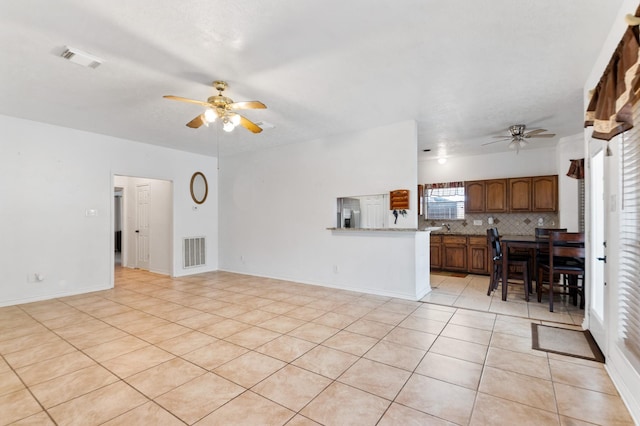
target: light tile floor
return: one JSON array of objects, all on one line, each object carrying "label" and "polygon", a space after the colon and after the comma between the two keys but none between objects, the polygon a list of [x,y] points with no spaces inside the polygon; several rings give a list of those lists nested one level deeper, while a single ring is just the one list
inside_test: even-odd
[{"label": "light tile floor", "polygon": [[507,301],[502,301],[501,285],[487,297],[489,276],[468,275],[464,278],[444,275],[430,274],[432,292],[425,296],[422,301],[436,304],[521,317],[577,325],[581,325],[584,318],[584,311],[575,306],[564,296],[554,296],[554,312],[549,312],[548,295],[543,293],[542,302],[538,303],[536,294],[530,294],[530,301],[526,302],[524,298],[524,285],[515,281],[509,285]]},{"label": "light tile floor", "polygon": [[[399,425],[535,425],[634,424],[602,364],[531,350],[530,319],[491,312],[492,300],[482,313],[478,306],[450,307],[221,272],[176,279],[118,267],[115,289],[0,309],[0,424],[119,425],[312,425],[316,424]],[[466,288],[480,283],[472,276],[457,297],[470,293],[460,304],[475,298]],[[447,279],[448,286],[459,285]]]}]

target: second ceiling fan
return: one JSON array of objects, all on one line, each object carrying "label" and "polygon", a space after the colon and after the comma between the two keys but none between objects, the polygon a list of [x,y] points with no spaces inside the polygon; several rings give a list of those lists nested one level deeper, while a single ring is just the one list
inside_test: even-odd
[{"label": "second ceiling fan", "polygon": [[222,122],[224,131],[231,132],[238,124],[254,133],[259,133],[263,130],[259,126],[250,120],[234,111],[236,110],[259,109],[267,109],[266,105],[259,101],[247,101],[235,102],[221,93],[228,87],[226,82],[222,81],[214,81],[213,85],[219,94],[210,97],[205,101],[195,100],[166,94],[163,98],[200,105],[207,108],[204,112],[197,116],[185,125],[191,128],[197,128],[220,119]]},{"label": "second ceiling fan", "polygon": [[482,144],[482,146],[488,145],[508,140],[512,141],[508,144],[509,148],[516,149],[516,152],[519,152],[519,149],[527,145],[528,143],[527,139],[532,138],[548,138],[555,137],[555,134],[545,133],[547,129],[535,129],[525,133],[526,125],[522,124],[509,126],[509,135],[492,136],[495,138],[499,138],[499,140]]}]

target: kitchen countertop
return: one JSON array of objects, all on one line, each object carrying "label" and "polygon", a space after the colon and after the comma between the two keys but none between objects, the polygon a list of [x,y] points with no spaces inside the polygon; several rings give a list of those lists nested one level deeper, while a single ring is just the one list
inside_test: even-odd
[{"label": "kitchen countertop", "polygon": [[337,228],[333,227],[331,228],[325,228],[328,230],[342,232],[426,232],[431,230],[429,229],[405,228]]}]

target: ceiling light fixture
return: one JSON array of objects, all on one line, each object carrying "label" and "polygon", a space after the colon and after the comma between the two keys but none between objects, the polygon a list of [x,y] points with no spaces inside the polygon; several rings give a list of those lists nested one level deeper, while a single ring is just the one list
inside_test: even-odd
[{"label": "ceiling light fixture", "polygon": [[522,148],[528,144],[528,143],[525,139],[520,136],[515,136],[511,141],[508,146],[511,149],[515,149],[517,155],[519,152],[520,148]]},{"label": "ceiling light fixture", "polygon": [[96,69],[103,61],[102,59],[95,56],[72,47],[65,47],[65,49],[60,56],[63,58],[68,60],[73,63],[87,67]]},{"label": "ceiling light fixture", "polygon": [[204,119],[206,123],[211,123],[216,121],[217,115],[215,111],[213,109],[209,108],[205,110],[204,115]]},{"label": "ceiling light fixture", "polygon": [[235,126],[233,122],[226,116],[225,115],[222,119],[223,126],[223,130],[227,132],[230,132],[234,130]]}]

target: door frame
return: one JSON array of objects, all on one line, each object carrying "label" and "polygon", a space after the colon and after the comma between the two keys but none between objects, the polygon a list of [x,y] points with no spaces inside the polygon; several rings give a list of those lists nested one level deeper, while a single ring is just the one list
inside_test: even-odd
[{"label": "door frame", "polygon": [[[128,267],[129,258],[132,254],[128,247],[127,243],[130,237],[131,230],[127,218],[127,205],[135,198],[131,193],[129,185],[124,185],[117,183],[117,179],[121,178],[126,179],[142,179],[152,181],[167,182],[170,186],[169,200],[166,204],[168,221],[167,237],[168,251],[167,272],[162,271],[157,273],[175,276],[174,253],[174,211],[175,207],[174,196],[174,184],[173,180],[154,177],[137,176],[133,174],[111,172],[110,193],[109,203],[110,207],[110,235],[114,236],[115,228],[115,203],[113,194],[116,187],[123,187],[122,196],[122,207],[124,211],[122,219],[122,267]],[[111,287],[115,287],[115,245],[114,238],[109,238],[110,242],[109,247],[109,266]]]},{"label": "door frame", "polygon": [[[607,143],[596,139],[589,139],[587,146],[588,158],[586,162],[586,169],[585,178],[589,184],[585,186],[585,197],[587,201],[585,215],[587,219],[585,225],[585,232],[587,236],[586,265],[587,277],[585,285],[588,290],[586,295],[584,327],[590,331],[604,355],[608,354],[610,331],[609,333],[610,320],[609,297],[609,268],[607,263],[595,260],[606,255],[606,249],[601,243],[607,241],[609,234],[608,203],[610,191],[609,186],[609,162],[606,155]],[[602,292],[602,319],[593,308],[594,299],[593,292],[596,288],[597,279],[596,274],[601,266]],[[602,176],[598,177],[603,180],[600,189],[595,186],[593,172],[595,158],[601,158],[602,164]],[[594,215],[594,209],[598,200],[594,194],[602,190],[601,207],[599,214]],[[596,233],[601,222],[602,242]]]}]

